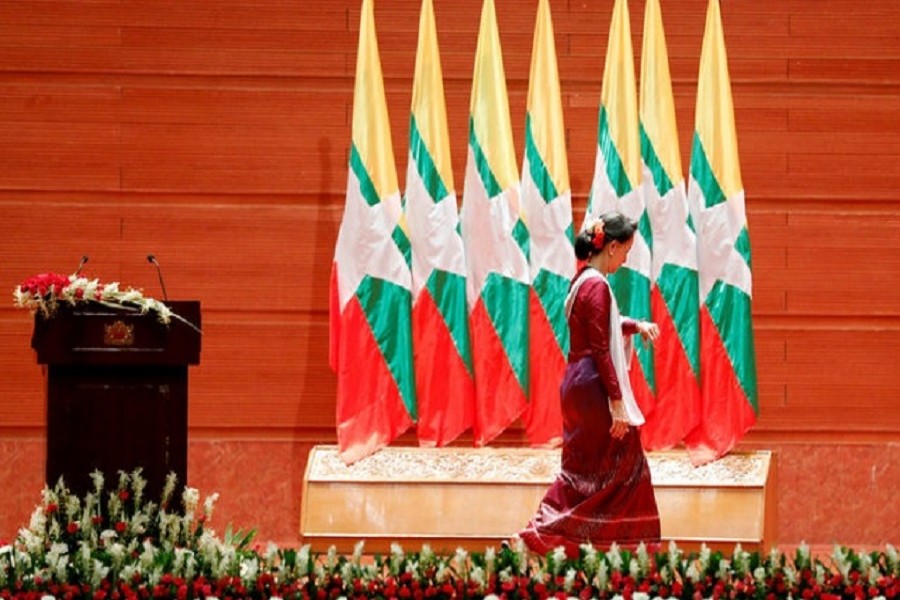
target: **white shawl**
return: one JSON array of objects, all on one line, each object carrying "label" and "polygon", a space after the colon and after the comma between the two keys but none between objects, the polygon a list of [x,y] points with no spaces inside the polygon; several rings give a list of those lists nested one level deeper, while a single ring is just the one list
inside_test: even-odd
[{"label": "white shawl", "polygon": [[[645,420],[635,400],[629,377],[629,369],[633,351],[633,345],[630,337],[626,340],[622,332],[621,317],[614,292],[610,289],[611,301],[609,331],[610,336],[609,345],[611,358],[618,380],[627,419],[629,425],[636,426],[644,424]],[[600,278],[609,288],[609,282],[600,272],[593,268],[585,268],[573,284],[565,301],[565,309],[567,320],[570,316],[574,302],[581,285],[589,279]]]}]

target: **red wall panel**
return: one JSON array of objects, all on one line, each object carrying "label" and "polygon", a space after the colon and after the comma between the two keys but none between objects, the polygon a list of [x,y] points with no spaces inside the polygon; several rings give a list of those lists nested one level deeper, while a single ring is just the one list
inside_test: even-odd
[{"label": "red wall panel", "polygon": [[[226,517],[246,522],[262,499],[233,474],[251,457],[270,457],[273,446],[285,450],[262,475],[271,493],[295,495],[276,502],[260,533],[283,541],[295,533],[304,455],[313,443],[333,441],[335,380],[328,368],[327,287],[346,183],[360,3],[356,0],[289,0],[186,3],[175,1],[0,1],[0,291],[42,270],[68,272],[89,253],[88,273],[161,295],[147,253],[158,255],[172,298],[198,298],[205,309],[202,364],[191,372],[192,482],[223,492]],[[774,446],[792,461],[812,453],[826,465],[836,457],[868,459],[900,434],[899,379],[890,359],[900,348],[900,179],[900,36],[900,8],[894,0],[759,0],[722,3],[753,251],[754,304],[761,414],[747,447]],[[576,221],[583,215],[595,160],[598,106],[612,2],[552,0]],[[29,347],[30,317],[0,305],[0,443],[14,455],[42,443],[45,410],[40,370]],[[456,188],[463,190],[469,99],[480,2],[436,0]],[[409,109],[420,0],[378,1],[376,18],[399,181],[405,180]],[[663,1],[683,167],[689,166],[699,56],[707,0]],[[515,140],[520,158],[535,2],[496,0]],[[857,527],[852,513],[843,513],[836,524],[805,518],[800,501],[780,517],[790,541],[880,541],[878,527]],[[831,495],[792,464],[781,475],[806,488],[784,492],[786,499]],[[0,538],[12,535],[30,509],[21,493],[13,511],[0,510]],[[640,61],[643,2],[630,2],[635,61]],[[0,488],[13,487],[18,475],[0,470]],[[501,443],[522,444],[521,429],[515,428]],[[847,449],[873,444],[871,453]],[[810,453],[800,442],[820,445]]]}]

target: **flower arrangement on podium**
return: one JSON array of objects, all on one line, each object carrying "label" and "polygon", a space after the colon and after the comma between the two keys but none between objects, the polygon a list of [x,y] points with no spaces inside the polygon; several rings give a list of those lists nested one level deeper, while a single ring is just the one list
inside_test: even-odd
[{"label": "flower arrangement on podium", "polygon": [[154,313],[160,322],[168,325],[173,318],[182,322],[199,332],[196,326],[175,313],[164,302],[145,296],[140,290],[129,287],[121,287],[118,282],[103,283],[98,279],[91,279],[74,274],[68,276],[55,273],[43,273],[28,278],[14,289],[14,302],[17,307],[29,310],[46,318],[52,317],[61,306],[73,306],[95,303],[114,309],[136,312],[143,314]]}]

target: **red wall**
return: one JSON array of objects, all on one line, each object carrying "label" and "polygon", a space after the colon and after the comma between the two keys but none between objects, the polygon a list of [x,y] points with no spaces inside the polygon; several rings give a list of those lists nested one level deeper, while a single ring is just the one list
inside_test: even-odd
[{"label": "red wall", "polygon": [[[346,183],[359,0],[56,1],[0,0],[0,291],[39,271],[72,271],[83,253],[91,256],[85,272],[161,295],[146,253],[159,256],[172,297],[201,299],[204,312],[203,364],[191,372],[189,484],[221,495],[216,523],[259,528],[260,538],[295,543],[306,454],[312,444],[334,441],[335,380],[327,366],[327,284]],[[723,9],[754,258],[754,307],[761,413],[745,445],[779,452],[780,528],[782,541],[878,543],[898,536],[900,517],[892,508],[900,460],[900,381],[894,359],[900,349],[900,168],[900,7],[895,0],[724,0]],[[0,538],[11,538],[35,505],[43,478],[45,408],[41,372],[29,347],[31,318],[7,304],[0,309],[0,459]],[[598,102],[612,1],[552,0],[577,217],[584,211],[595,157]],[[445,79],[457,189],[462,189],[470,83],[480,4],[471,0],[435,0]],[[375,10],[399,174],[403,181],[419,0],[380,0]],[[663,0],[684,166],[688,165],[695,92],[706,0]],[[535,1],[496,0],[517,145],[521,151]],[[632,30],[639,61],[643,2],[631,1]],[[504,436],[500,443],[523,444],[518,429]]]}]

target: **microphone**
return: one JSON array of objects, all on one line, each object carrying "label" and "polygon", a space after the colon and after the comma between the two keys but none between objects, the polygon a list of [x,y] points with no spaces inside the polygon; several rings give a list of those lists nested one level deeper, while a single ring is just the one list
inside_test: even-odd
[{"label": "microphone", "polygon": [[147,256],[148,263],[149,262],[155,266],[164,297],[164,302],[168,302],[168,299],[166,289],[161,271],[160,265],[156,258],[152,253]]},{"label": "microphone", "polygon": [[77,268],[75,272],[74,271],[74,275],[79,275],[82,270],[84,265],[88,262],[89,258],[89,256],[84,254],[81,258]]}]

